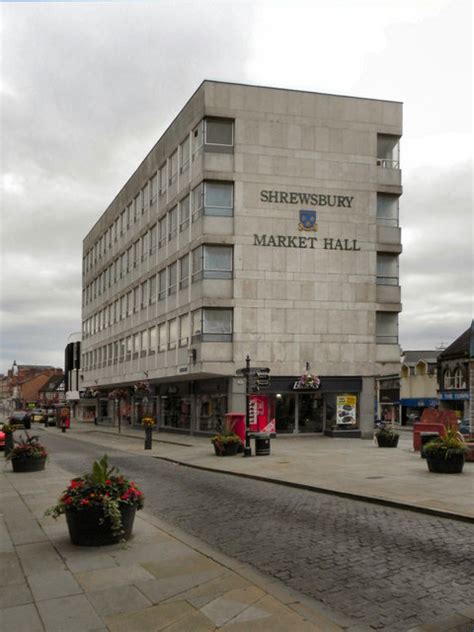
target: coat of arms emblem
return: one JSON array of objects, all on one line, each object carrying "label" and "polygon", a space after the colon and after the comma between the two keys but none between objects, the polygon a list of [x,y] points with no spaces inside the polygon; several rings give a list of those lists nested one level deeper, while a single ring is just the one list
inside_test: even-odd
[{"label": "coat of arms emblem", "polygon": [[305,210],[301,209],[299,213],[299,217],[300,221],[297,228],[301,231],[317,231],[318,229],[317,219],[317,215],[316,211],[310,210]]}]

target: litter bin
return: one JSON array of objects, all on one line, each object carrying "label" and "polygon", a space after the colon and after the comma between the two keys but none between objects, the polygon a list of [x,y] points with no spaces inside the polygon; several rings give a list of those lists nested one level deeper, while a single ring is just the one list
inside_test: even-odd
[{"label": "litter bin", "polygon": [[420,434],[421,446],[420,452],[421,458],[426,458],[426,456],[424,452],[424,447],[427,443],[436,438],[440,436],[438,432],[421,432]]},{"label": "litter bin", "polygon": [[270,455],[270,433],[253,433],[253,437],[255,438],[255,456],[261,456]]}]

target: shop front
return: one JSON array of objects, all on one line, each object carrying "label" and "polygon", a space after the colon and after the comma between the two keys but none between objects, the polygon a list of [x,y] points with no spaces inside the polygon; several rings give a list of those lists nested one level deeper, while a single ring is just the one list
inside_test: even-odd
[{"label": "shop front", "polygon": [[321,378],[317,386],[309,387],[301,386],[298,378],[286,378],[276,377],[271,379],[270,387],[266,391],[270,406],[270,415],[275,421],[276,434],[294,434],[323,433],[330,436],[360,437],[360,431],[359,398],[362,386],[360,378]]}]

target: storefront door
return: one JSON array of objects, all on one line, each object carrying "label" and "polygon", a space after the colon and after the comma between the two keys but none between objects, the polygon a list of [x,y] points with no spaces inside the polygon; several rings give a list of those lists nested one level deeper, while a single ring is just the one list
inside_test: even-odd
[{"label": "storefront door", "polygon": [[314,433],[323,431],[323,400],[321,394],[317,393],[298,393],[298,433]]}]

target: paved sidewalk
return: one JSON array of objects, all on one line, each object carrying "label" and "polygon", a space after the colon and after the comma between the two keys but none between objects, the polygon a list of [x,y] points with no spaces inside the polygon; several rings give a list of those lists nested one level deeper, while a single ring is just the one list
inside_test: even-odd
[{"label": "paved sidewalk", "polygon": [[72,476],[56,465],[52,456],[44,472],[13,474],[8,463],[0,471],[0,632],[104,632],[143,632],[165,630],[169,632],[204,632],[224,629],[234,631],[291,632],[360,632],[360,628],[345,617],[332,613],[323,606],[251,571],[246,567],[214,551],[198,541],[142,511],[137,514],[133,537],[128,544],[103,547],[77,547],[70,544],[64,515],[57,522],[44,515],[44,510],[55,501]]},{"label": "paved sidewalk", "polygon": [[[215,456],[209,438],[167,433],[154,433],[153,450],[144,451],[144,430],[125,426],[119,436],[117,428],[96,426],[84,423],[75,423],[67,434],[105,447],[112,446],[133,453],[158,457],[190,466],[267,480],[374,501],[474,522],[474,462],[466,462],[463,473],[455,476],[429,473],[425,460],[412,450],[412,431],[402,431],[397,449],[379,449],[372,440],[336,439],[320,436],[296,437],[282,437],[271,440],[271,456],[244,458],[240,455],[224,458]],[[58,432],[57,428],[49,428],[46,432]]]}]

